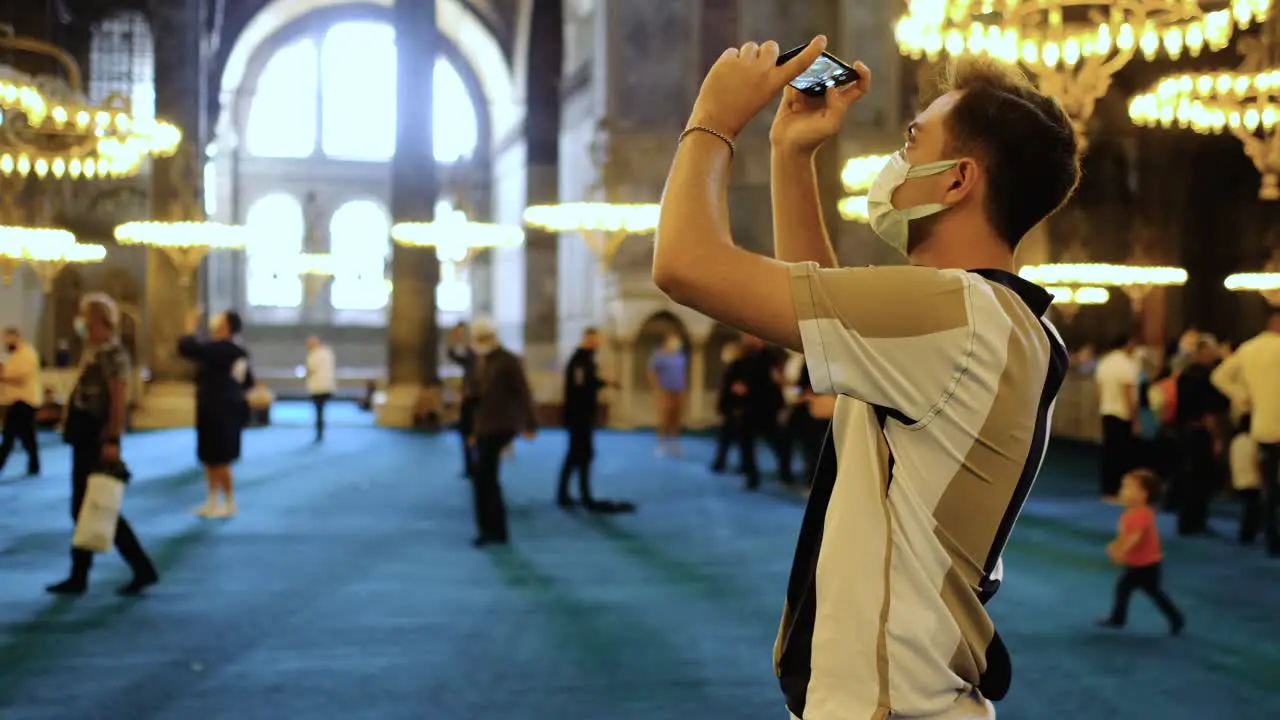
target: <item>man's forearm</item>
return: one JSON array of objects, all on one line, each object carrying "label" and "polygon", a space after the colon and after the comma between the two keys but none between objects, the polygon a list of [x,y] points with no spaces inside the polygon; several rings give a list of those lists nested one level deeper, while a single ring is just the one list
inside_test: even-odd
[{"label": "man's forearm", "polygon": [[654,280],[661,288],[679,282],[679,278],[697,267],[722,246],[732,246],[727,205],[727,190],[730,166],[730,150],[725,142],[709,133],[693,132],[678,147],[662,200],[658,231],[655,236]]},{"label": "man's forearm", "polygon": [[837,262],[822,213],[813,153],[774,147],[771,157],[771,194],[775,257],[784,262],[816,262],[823,267],[835,268]]}]

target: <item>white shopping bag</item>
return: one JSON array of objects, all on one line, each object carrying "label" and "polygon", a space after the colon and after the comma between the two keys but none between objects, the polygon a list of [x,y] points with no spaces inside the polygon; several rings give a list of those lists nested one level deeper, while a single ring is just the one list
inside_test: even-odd
[{"label": "white shopping bag", "polygon": [[72,541],[72,547],[99,553],[108,551],[113,545],[125,487],[124,481],[110,474],[102,473],[94,473],[89,476],[84,500],[78,516]]}]

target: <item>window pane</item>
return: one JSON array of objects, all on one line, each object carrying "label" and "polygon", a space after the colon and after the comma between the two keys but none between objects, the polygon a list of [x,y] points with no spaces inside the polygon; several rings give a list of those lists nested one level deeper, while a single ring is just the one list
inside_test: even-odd
[{"label": "window pane", "polygon": [[438,60],[434,69],[433,137],[435,158],[438,163],[453,163],[473,157],[478,145],[478,123],[476,111],[463,81],[456,68],[448,61]]},{"label": "window pane", "polygon": [[[323,127],[322,147],[326,155],[340,159],[371,161],[388,161],[395,152],[397,91],[396,84],[397,60],[393,29],[389,24],[376,22],[345,22],[334,25],[326,34],[320,54]],[[474,155],[478,145],[478,125],[476,109],[456,68],[446,60],[438,60],[434,68],[434,154],[438,163],[453,163]]]},{"label": "window pane", "polygon": [[390,220],[387,213],[378,203],[363,200],[347,202],[335,212],[330,222],[330,250],[338,270],[331,286],[331,304],[337,310],[381,310],[389,302],[389,286],[386,280],[386,268],[391,248],[389,236]]},{"label": "window pane", "polygon": [[263,157],[290,158],[308,157],[314,153],[317,135],[315,109],[318,78],[317,55],[314,43],[310,40],[300,40],[279,50],[267,63],[258,78],[249,112],[246,131],[246,145],[250,154]]},{"label": "window pane", "polygon": [[88,95],[92,102],[101,103],[114,93],[130,100],[130,113],[136,118],[150,118],[154,116],[155,104],[154,81],[154,44],[147,19],[141,12],[131,11],[108,18],[94,26],[90,42]]},{"label": "window pane", "polygon": [[288,262],[303,251],[306,222],[302,205],[296,198],[286,194],[272,194],[259,199],[249,209],[245,222],[251,231],[250,240],[245,250],[247,271],[246,287],[248,305],[258,307],[299,307],[303,299],[303,281],[296,273],[296,265]]},{"label": "window pane", "polygon": [[389,24],[374,22],[343,22],[331,27],[324,39],[321,51],[323,133],[322,144],[325,155],[342,159],[375,161],[391,159],[395,147],[396,105],[396,53],[393,28]]}]

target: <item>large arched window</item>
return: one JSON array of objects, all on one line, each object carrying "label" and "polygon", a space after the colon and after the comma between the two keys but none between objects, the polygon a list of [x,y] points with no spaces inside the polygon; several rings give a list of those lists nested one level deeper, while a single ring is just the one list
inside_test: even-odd
[{"label": "large arched window", "polygon": [[299,158],[311,156],[316,148],[318,119],[316,115],[319,65],[315,43],[310,39],[302,39],[282,48],[267,62],[258,78],[247,120],[245,139],[249,153],[260,157]]},{"label": "large arched window", "polygon": [[396,129],[396,51],[393,28],[384,22],[343,22],[330,27],[321,47],[322,147],[324,154],[332,158],[371,161],[388,161],[394,153]]},{"label": "large arched window", "polygon": [[132,11],[114,15],[93,26],[90,40],[88,94],[91,101],[101,104],[109,95],[121,95],[130,101],[130,113],[136,118],[152,118],[155,112],[154,66],[154,42],[147,19],[142,12]]},{"label": "large arched window", "polygon": [[298,273],[296,258],[303,250],[306,231],[306,220],[302,204],[292,196],[281,192],[262,197],[251,205],[245,220],[252,236],[245,250],[247,269],[246,293],[248,305],[260,307],[298,307],[303,301],[303,282]]},{"label": "large arched window", "polygon": [[[384,22],[352,21],[335,23],[318,36],[299,39],[277,51],[263,67],[250,104],[245,132],[249,154],[261,157],[288,158],[309,157],[314,151],[318,140],[323,156],[338,160],[388,161],[395,151],[397,66],[393,27]],[[434,154],[438,163],[454,163],[474,156],[479,144],[478,114],[460,74],[450,62],[440,58],[434,67]]]},{"label": "large arched window", "polygon": [[331,305],[338,310],[381,310],[389,302],[389,287],[386,276],[387,264],[390,253],[390,219],[385,209],[378,203],[366,200],[349,201],[335,211],[330,222],[330,250],[336,270],[331,287]]}]

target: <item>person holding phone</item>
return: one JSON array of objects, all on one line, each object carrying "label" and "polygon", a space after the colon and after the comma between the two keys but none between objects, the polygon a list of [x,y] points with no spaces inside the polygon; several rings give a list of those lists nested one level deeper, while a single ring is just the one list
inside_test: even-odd
[{"label": "person holding phone", "polygon": [[[1046,317],[1050,293],[1014,275],[1014,251],[1021,238],[1065,202],[1078,182],[1080,151],[1069,118],[1054,100],[1039,93],[1017,69],[978,56],[949,64],[940,95],[907,126],[907,140],[872,184],[868,202],[871,228],[910,262],[909,266],[839,268],[823,221],[813,161],[819,147],[838,132],[845,114],[872,86],[869,69],[855,62],[858,79],[811,98],[787,86],[823,55],[827,38],[820,36],[782,65],[775,41],[726,49],[704,79],[666,183],[655,241],[653,280],[674,301],[724,323],[805,355],[815,393],[838,395],[829,441],[834,453],[823,451],[800,532],[773,662],[789,709],[795,718],[857,717],[992,718],[1011,680],[1011,660],[984,606],[1001,586],[1001,554],[1044,457],[1054,400],[1067,371],[1067,349]],[[771,130],[775,260],[735,247],[725,198],[738,134],[781,92],[784,96]]]}]

